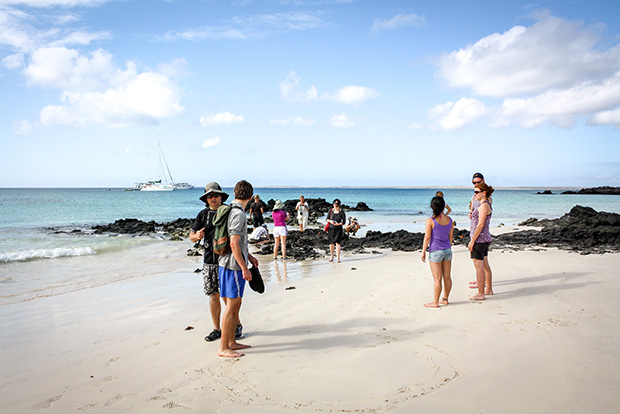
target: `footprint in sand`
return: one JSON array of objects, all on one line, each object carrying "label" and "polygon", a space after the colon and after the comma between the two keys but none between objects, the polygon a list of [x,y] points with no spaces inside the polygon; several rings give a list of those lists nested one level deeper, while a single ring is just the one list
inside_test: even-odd
[{"label": "footprint in sand", "polygon": [[37,404],[32,407],[35,409],[45,409],[49,408],[56,402],[63,398],[62,394],[57,396],[53,397],[52,397],[47,400]]},{"label": "footprint in sand", "polygon": [[172,409],[177,408],[182,408],[186,410],[193,410],[193,408],[186,406],[185,406],[172,402],[165,404],[161,407],[164,408]]}]

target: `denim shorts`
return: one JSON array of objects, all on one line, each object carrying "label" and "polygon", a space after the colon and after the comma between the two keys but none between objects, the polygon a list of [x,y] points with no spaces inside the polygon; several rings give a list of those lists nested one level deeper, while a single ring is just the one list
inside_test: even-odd
[{"label": "denim shorts", "polygon": [[452,250],[450,249],[445,249],[443,250],[439,250],[433,251],[429,253],[429,260],[432,262],[452,261]]}]

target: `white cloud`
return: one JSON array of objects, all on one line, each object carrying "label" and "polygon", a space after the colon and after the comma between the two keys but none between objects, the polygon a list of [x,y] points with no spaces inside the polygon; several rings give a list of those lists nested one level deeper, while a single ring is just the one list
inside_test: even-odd
[{"label": "white cloud", "polygon": [[485,105],[480,101],[476,99],[463,97],[455,103],[450,101],[444,104],[437,105],[429,110],[429,116],[435,119],[440,128],[447,130],[458,129],[483,117],[487,112]]},{"label": "white cloud", "polygon": [[312,86],[304,92],[299,87],[301,79],[294,71],[291,71],[285,80],[280,83],[280,93],[283,98],[290,101],[299,102],[307,102],[316,101],[318,98],[318,93],[316,87]]},{"label": "white cloud", "polygon": [[467,88],[480,96],[501,97],[510,97],[516,95],[530,95],[540,93],[552,88],[567,88],[584,81],[602,79],[611,76],[620,69],[620,47],[616,45],[603,51],[598,44],[598,37],[594,31],[582,27],[581,23],[565,20],[551,16],[546,16],[530,27],[516,26],[501,34],[496,33],[483,38],[474,44],[453,52],[442,57],[439,62],[439,73],[452,87]]},{"label": "white cloud", "polygon": [[28,84],[77,91],[87,91],[100,89],[113,79],[120,75],[120,71],[113,65],[111,53],[100,49],[85,55],[76,50],[63,47],[48,47],[36,50],[31,57],[30,62],[24,71]]},{"label": "white cloud", "polygon": [[[62,16],[43,13],[29,14],[22,10],[8,8],[0,10],[0,45],[4,45],[18,52],[25,53],[32,53],[39,48],[67,46],[72,45],[87,45],[97,40],[107,39],[111,37],[110,33],[106,31],[88,32],[66,26],[77,21],[78,15],[66,15]],[[50,20],[56,21],[53,28],[37,29],[41,25],[48,25]],[[0,1],[0,8],[3,3]]]},{"label": "white cloud", "polygon": [[217,146],[220,142],[221,140],[219,136],[217,136],[215,137],[210,139],[206,139],[202,144],[202,148],[205,149]]},{"label": "white cloud", "polygon": [[269,120],[270,125],[283,126],[291,124],[307,127],[313,126],[316,122],[314,120],[301,117],[295,117],[297,118],[274,119]]},{"label": "white cloud", "polygon": [[408,127],[408,129],[416,130],[421,130],[425,128],[424,125],[421,124],[416,122],[412,122]]},{"label": "white cloud", "polygon": [[35,127],[35,126],[32,122],[25,120],[23,121],[17,121],[13,123],[13,130],[16,134],[21,135],[26,135],[30,133]]},{"label": "white cloud", "polygon": [[110,0],[0,0],[0,5],[20,5],[24,6],[33,7],[47,8],[55,6],[65,6],[69,7],[76,6],[93,6],[105,3]]},{"label": "white cloud", "polygon": [[620,129],[620,108],[612,110],[604,111],[594,114],[588,121],[588,125],[613,125],[616,129]]},{"label": "white cloud", "polygon": [[294,124],[296,125],[308,127],[312,126],[315,124],[315,120],[300,117],[296,117],[293,121]]},{"label": "white cloud", "polygon": [[40,123],[45,126],[57,125],[84,126],[91,124],[96,124],[111,127],[124,127],[132,125],[155,124],[159,119],[173,116],[180,113],[185,109],[179,104],[180,96],[180,91],[178,86],[168,78],[158,73],[150,72],[136,73],[133,67],[123,73],[123,82],[102,92],[91,92],[65,91],[61,96],[62,105],[49,105],[42,110],[40,116]]},{"label": "white cloud", "polygon": [[208,114],[201,116],[200,120],[200,124],[204,126],[223,125],[228,125],[236,123],[243,123],[246,121],[242,115],[236,115],[227,111],[222,113],[212,114]]},{"label": "white cloud", "polygon": [[349,104],[360,104],[370,99],[377,98],[380,94],[375,88],[353,85],[344,86],[332,93],[324,93],[319,99],[319,94],[317,88],[313,85],[305,91],[300,87],[301,79],[297,72],[291,71],[285,80],[280,83],[280,93],[283,98],[289,101],[303,103],[313,102],[321,100]]},{"label": "white cloud", "polygon": [[[501,34],[497,33],[485,37],[474,44],[448,54],[440,58],[438,74],[446,80],[450,86],[468,89],[480,96],[503,99],[502,104],[493,112],[492,127],[503,127],[515,124],[532,129],[547,122],[566,129],[574,126],[579,119],[586,119],[588,125],[618,125],[616,116],[620,101],[620,44],[602,45],[595,29],[583,27],[582,23],[553,17],[544,12],[536,23],[528,27],[516,26]],[[457,111],[457,105],[446,108],[439,105],[428,112],[437,118],[442,128],[454,128],[465,124],[478,117],[480,113],[491,115],[489,108],[482,112],[482,102],[473,107],[466,105],[474,113],[473,118]]]},{"label": "white cloud", "polygon": [[600,82],[585,82],[566,89],[549,91],[530,98],[516,98],[506,99],[502,106],[501,115],[502,123],[507,124],[512,120],[522,126],[530,128],[538,126],[548,121],[565,128],[573,126],[578,118],[593,114],[590,125],[616,124],[612,122],[601,122],[605,119],[610,119],[610,108],[617,108],[620,103],[620,71],[615,76]]},{"label": "white cloud", "polygon": [[341,113],[343,114],[335,115],[333,116],[330,121],[330,126],[340,128],[347,128],[351,127],[355,125],[355,122],[349,118],[349,116],[345,113]]},{"label": "white cloud", "polygon": [[287,13],[271,13],[257,14],[246,17],[237,17],[217,25],[197,27],[175,32],[171,32],[158,36],[154,36],[155,40],[168,41],[184,40],[191,41],[210,39],[229,39],[238,40],[262,38],[273,35],[297,31],[304,31],[324,27],[328,24],[320,16],[321,12],[291,12]]},{"label": "white cloud", "polygon": [[16,53],[16,54],[9,55],[5,57],[2,61],[2,66],[3,66],[8,69],[12,70],[22,68],[24,65],[24,55],[20,53]]},{"label": "white cloud", "polygon": [[424,24],[425,20],[424,17],[419,16],[413,13],[409,14],[399,14],[388,20],[376,18],[371,28],[371,32],[378,32],[384,30],[391,30],[408,26],[414,26],[418,27]]},{"label": "white cloud", "polygon": [[350,85],[352,86],[345,86],[341,88],[333,94],[325,94],[324,99],[341,103],[350,104],[358,104],[377,97],[381,94],[373,88]]}]

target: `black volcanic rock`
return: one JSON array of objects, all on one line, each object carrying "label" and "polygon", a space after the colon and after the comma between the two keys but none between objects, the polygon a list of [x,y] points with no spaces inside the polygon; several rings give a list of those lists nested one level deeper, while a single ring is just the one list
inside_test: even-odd
[{"label": "black volcanic rock", "polygon": [[594,195],[620,195],[620,187],[600,186],[602,187],[585,188],[578,191],[569,190],[561,193],[562,194],[566,194],[573,195],[577,194]]},{"label": "black volcanic rock", "polygon": [[546,246],[569,250],[578,251],[583,254],[594,253],[615,252],[620,251],[620,214],[604,212],[598,212],[591,208],[577,205],[568,213],[557,219],[529,219],[519,225],[542,227],[540,232],[535,230],[507,233],[495,238],[494,244],[507,246],[514,245]]}]

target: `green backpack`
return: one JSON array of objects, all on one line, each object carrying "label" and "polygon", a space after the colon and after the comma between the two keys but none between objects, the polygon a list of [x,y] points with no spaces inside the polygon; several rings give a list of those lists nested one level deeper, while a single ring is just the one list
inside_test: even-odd
[{"label": "green backpack", "polygon": [[231,209],[231,206],[225,205],[221,205],[218,209],[213,224],[215,228],[213,239],[213,249],[214,253],[224,256],[231,252],[229,235],[228,230],[228,220]]}]

